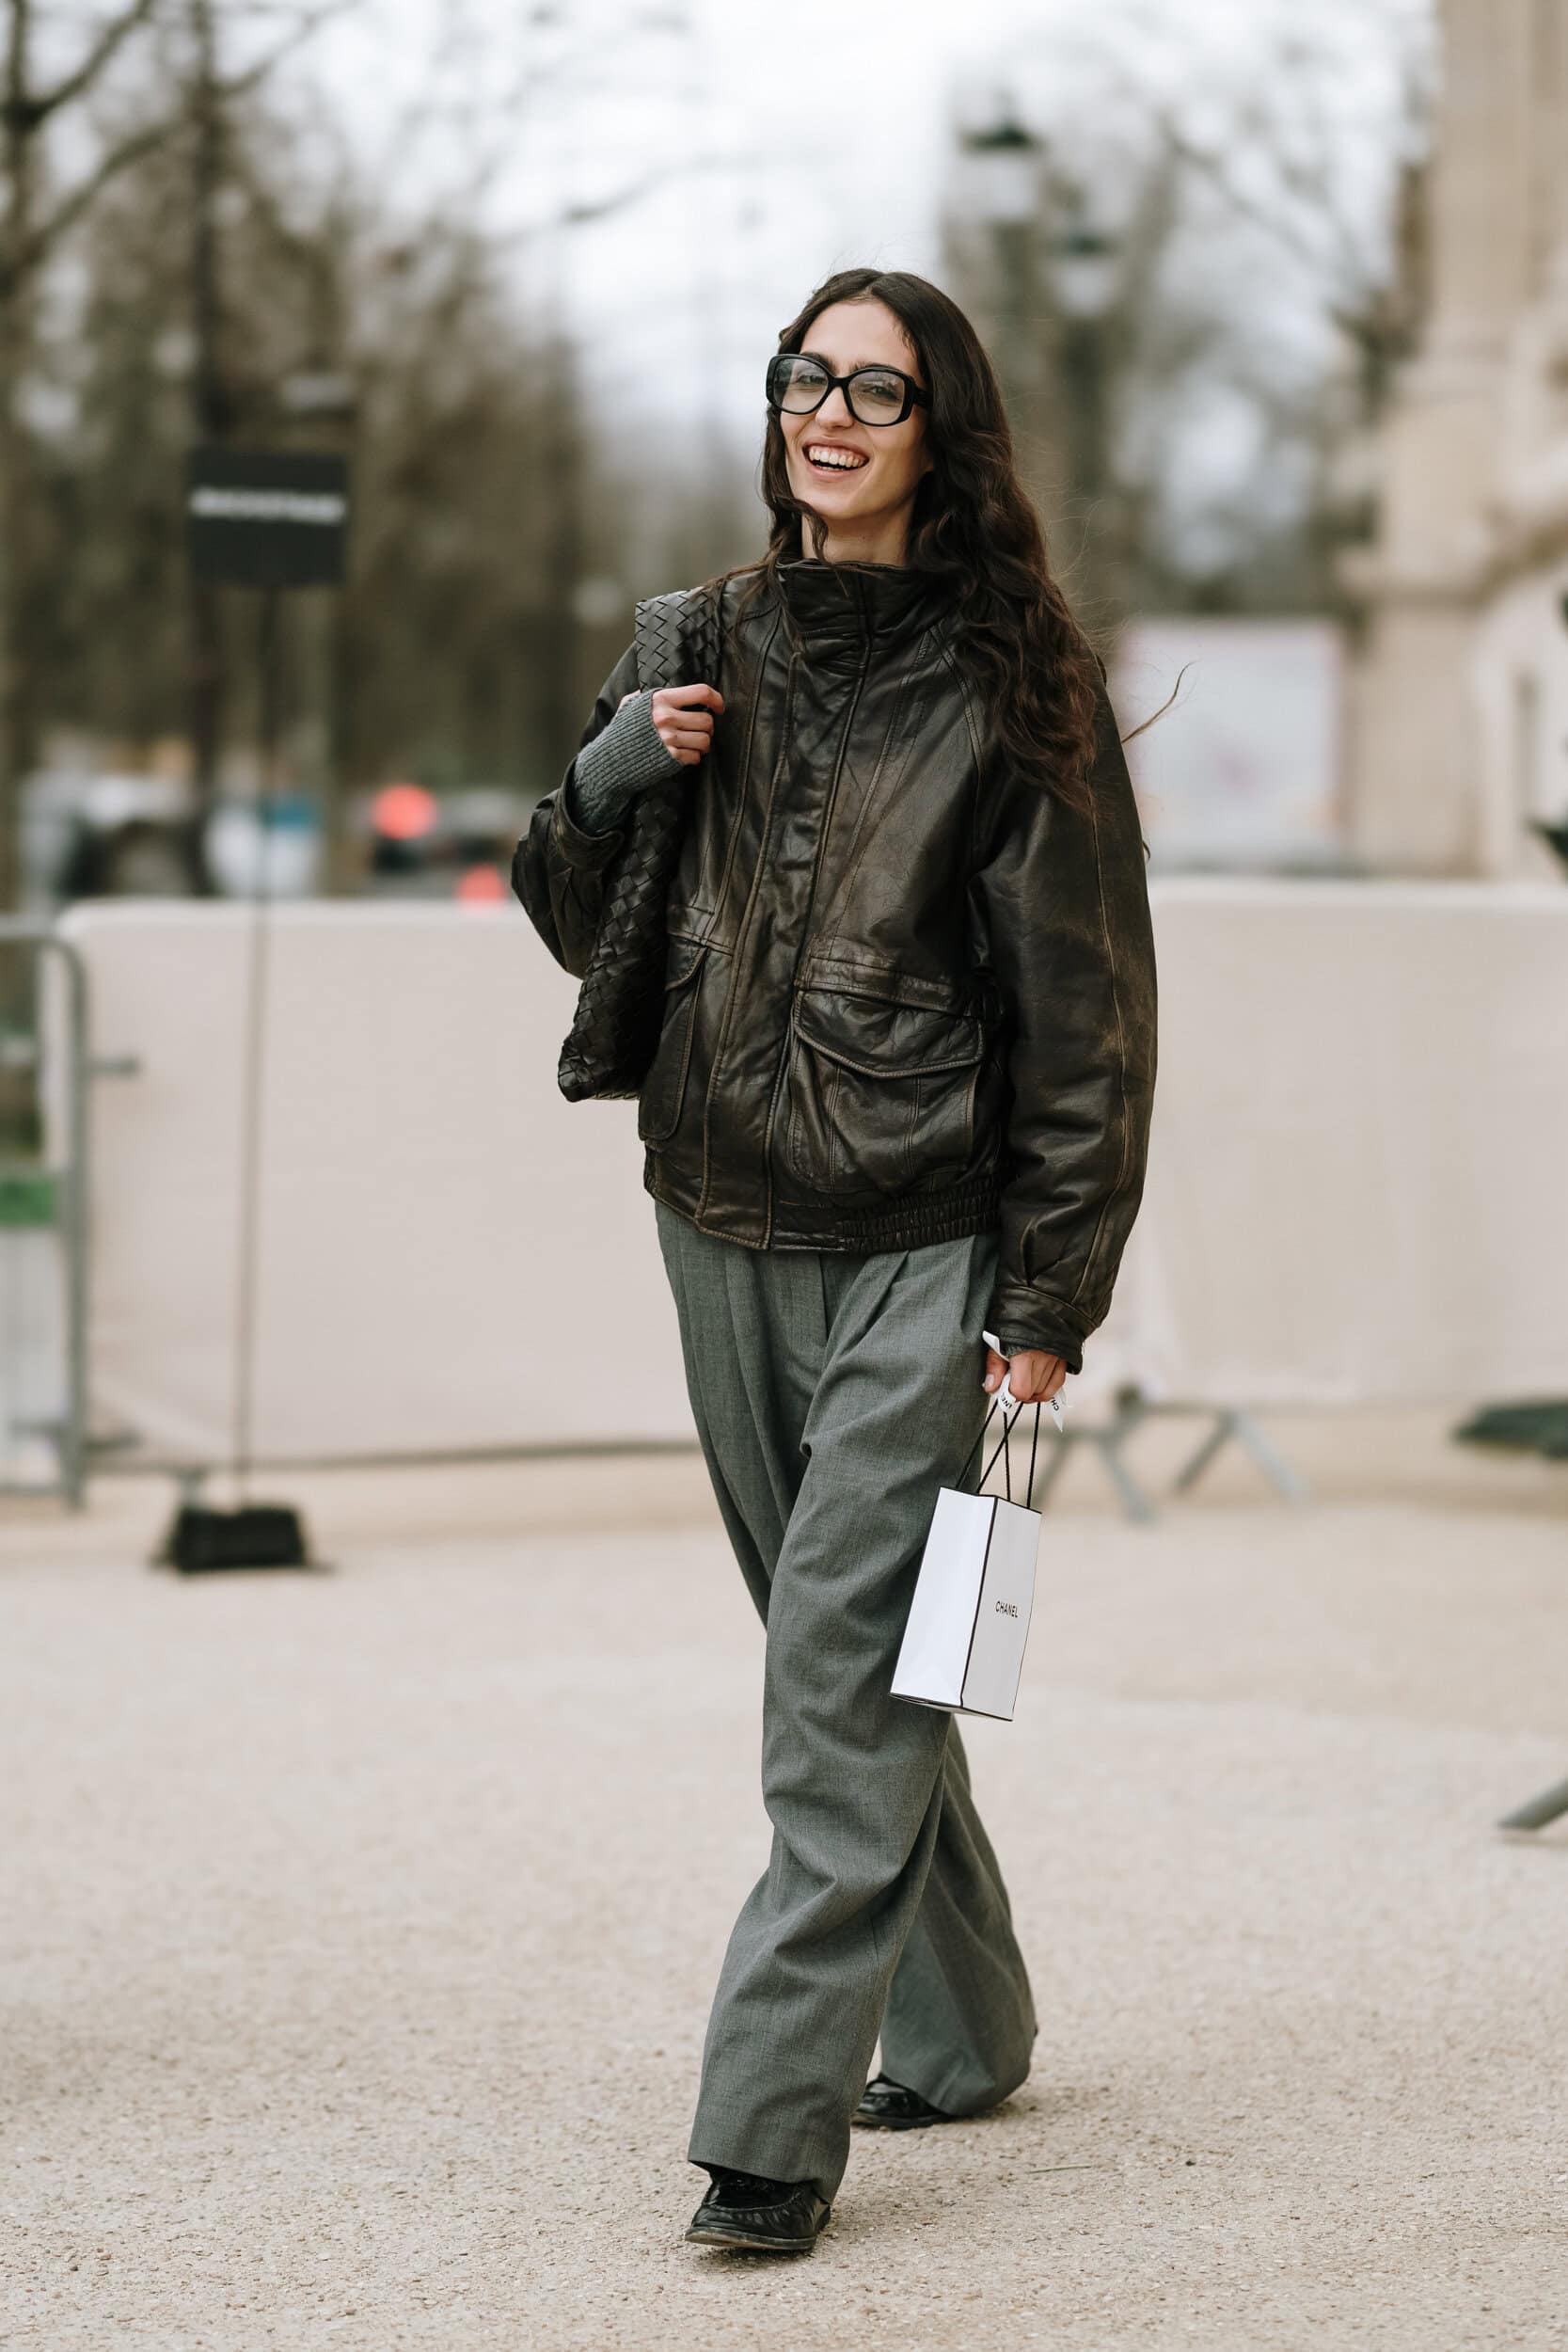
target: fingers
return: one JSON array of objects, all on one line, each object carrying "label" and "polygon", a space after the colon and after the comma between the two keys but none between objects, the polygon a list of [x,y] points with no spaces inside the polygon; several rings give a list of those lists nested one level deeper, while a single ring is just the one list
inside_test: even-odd
[{"label": "fingers", "polygon": [[696,764],[711,747],[706,739],[693,737],[689,731],[669,730],[661,726],[657,730],[666,748],[674,758],[687,765]]},{"label": "fingers", "polygon": [[1041,1351],[1025,1351],[1015,1355],[1010,1361],[1010,1385],[1013,1395],[1022,1404],[1047,1404],[1060,1391],[1067,1375],[1066,1363],[1060,1357]]},{"label": "fingers", "polygon": [[994,1350],[987,1347],[987,1363],[982,1385],[987,1391],[993,1393],[999,1387],[1008,1369],[1007,1361]]},{"label": "fingers", "polygon": [[722,699],[717,689],[704,683],[657,690],[651,697],[650,712],[655,727],[670,755],[683,765],[695,765],[710,750],[715,711],[722,711]]}]

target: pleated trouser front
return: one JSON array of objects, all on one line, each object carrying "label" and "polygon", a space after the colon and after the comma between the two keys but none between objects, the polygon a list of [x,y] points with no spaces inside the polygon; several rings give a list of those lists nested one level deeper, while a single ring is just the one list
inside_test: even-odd
[{"label": "pleated trouser front", "polygon": [[766,1632],[761,1785],[773,1833],[769,1864],[744,1904],[730,1939],[709,2019],[689,2157],[784,2180],[812,2179],[831,2201],[847,2160],[851,2117],[880,2033],[883,2071],[952,2114],[977,2112],[1025,2079],[1037,2022],[998,1862],[974,1805],[962,1743],[951,1715],[891,1698],[890,1681],[939,1486],[957,1483],[985,1413],[982,1329],[997,1263],[995,1234],[859,1256],[795,1249],[760,1252],[702,1232],[656,1202],[659,1236],[679,1317],[690,1400],[720,1510]]}]

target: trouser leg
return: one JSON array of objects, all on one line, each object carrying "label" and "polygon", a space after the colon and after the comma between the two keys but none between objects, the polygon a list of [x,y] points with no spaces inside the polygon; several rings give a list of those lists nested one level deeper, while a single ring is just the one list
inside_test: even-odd
[{"label": "trouser leg", "polygon": [[[730,1941],[709,2024],[690,2156],[786,2179],[812,2178],[831,2199],[847,2158],[848,2119],[871,2058],[895,1968],[915,1921],[942,1826],[948,1716],[890,1699],[891,1675],[938,1486],[956,1476],[982,1414],[980,1334],[994,1265],[994,1241],[984,1235],[967,1245],[856,1259],[816,1259],[827,1312],[822,1359],[800,1437],[806,1458],[778,1549],[768,1601],[762,1783],[775,1834],[769,1867],[746,1902]],[[749,1469],[726,1452],[758,1402],[800,1393],[770,1359],[767,1379],[751,1383],[749,1416],[729,1415],[726,1439],[710,1419],[719,1404],[709,1379],[703,1398],[722,1475],[733,1498],[745,1486],[761,1505],[776,1484],[765,1442]],[[749,1283],[813,1253],[775,1253],[772,1268],[736,1279]],[[797,1348],[804,1327],[794,1323],[787,1347]]]},{"label": "trouser leg", "polygon": [[795,1252],[768,1257],[699,1232],[660,1203],[655,1203],[657,1231],[677,1312],[689,1395],[715,1496],[750,1594],[766,1624],[772,1576],[804,1470],[801,1440],[826,1343],[828,1310],[816,1253]]},{"label": "trouser leg", "polygon": [[995,1854],[974,1806],[965,1754],[956,1721],[947,1742],[941,1819],[921,1903],[894,1976],[881,2027],[881,2066],[886,2074],[952,2115],[977,2112],[996,2103],[1026,2079],[1037,2026],[1026,1969],[1013,1931],[1009,1900]]}]

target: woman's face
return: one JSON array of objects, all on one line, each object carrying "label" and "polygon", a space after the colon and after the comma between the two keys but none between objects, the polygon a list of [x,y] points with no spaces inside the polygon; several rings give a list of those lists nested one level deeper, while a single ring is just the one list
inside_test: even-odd
[{"label": "woman's face", "polygon": [[[843,388],[834,387],[813,415],[780,414],[791,493],[826,517],[830,540],[847,532],[856,539],[872,538],[908,515],[921,479],[933,464],[927,443],[927,411],[916,405],[900,424],[866,426],[850,413]],[[924,387],[924,374],[899,320],[882,302],[869,298],[836,302],[818,313],[802,339],[802,348],[838,376],[865,364],[896,367]]]}]

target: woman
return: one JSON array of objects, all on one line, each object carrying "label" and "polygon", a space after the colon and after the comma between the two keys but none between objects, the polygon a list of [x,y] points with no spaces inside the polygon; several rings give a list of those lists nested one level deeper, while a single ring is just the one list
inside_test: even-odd
[{"label": "woman", "polygon": [[[711,2182],[687,2236],[705,2245],[805,2252],[830,2216],[855,2122],[909,2129],[986,2110],[1026,2079],[1037,2020],[999,1867],[972,1800],[961,1741],[950,1715],[890,1698],[889,1683],[938,1487],[956,1482],[1003,1376],[1026,1403],[1053,1397],[1102,1316],[1142,1187],[1154,1065],[1154,974],[1139,822],[1101,670],[1050,576],[1037,520],[1017,480],[996,377],[967,319],[937,287],[914,276],[856,268],[830,278],[784,331],[768,371],[764,488],[773,525],[763,563],[722,576],[722,681],[639,691],[634,649],[610,674],[562,787],[541,803],[515,859],[514,886],[555,956],[580,975],[635,795],[679,766],[695,771],[673,891],[663,1029],[638,1105],[647,1184],[678,1312],[690,1400],[721,1513],[767,1631],[762,1775],[773,1851],[734,1930],[712,2008],[689,2154]],[[883,2072],[864,2082],[879,2034]]]}]

